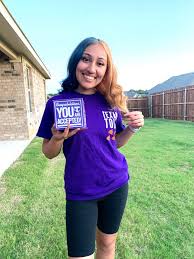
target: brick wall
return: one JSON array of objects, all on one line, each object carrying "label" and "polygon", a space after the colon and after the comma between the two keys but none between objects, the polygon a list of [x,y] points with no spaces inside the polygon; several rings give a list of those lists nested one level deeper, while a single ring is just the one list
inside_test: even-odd
[{"label": "brick wall", "polygon": [[[9,140],[30,139],[34,136],[39,125],[43,110],[45,106],[45,96],[46,96],[43,76],[28,62],[22,57],[20,62],[15,62],[11,63],[8,61],[4,61],[0,60],[0,117],[1,121],[0,126],[0,140]],[[26,68],[27,66],[30,72],[29,75],[30,79],[27,83]],[[30,111],[29,90],[31,95],[31,109]]]}]

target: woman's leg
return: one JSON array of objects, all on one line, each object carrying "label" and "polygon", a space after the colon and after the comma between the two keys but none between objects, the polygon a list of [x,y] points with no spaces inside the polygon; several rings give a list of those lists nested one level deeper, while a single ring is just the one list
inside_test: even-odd
[{"label": "woman's leg", "polygon": [[94,259],[94,254],[89,256],[83,257],[68,257],[68,259]]},{"label": "woman's leg", "polygon": [[109,195],[98,201],[98,220],[97,224],[98,228],[96,237],[97,247],[97,255],[96,259],[114,259],[115,255],[115,251],[117,234],[125,208],[128,194],[128,183],[126,184]]},{"label": "woman's leg", "polygon": [[69,258],[82,258],[93,259],[94,257],[95,246],[96,230],[97,218],[98,214],[97,209],[97,201],[93,200],[94,201],[66,201],[66,228],[67,240],[68,254]]},{"label": "woman's leg", "polygon": [[102,232],[98,229],[97,230],[96,237],[97,251],[96,255],[96,259],[114,259],[115,257],[115,251],[116,243],[117,233],[113,234],[106,234]]}]

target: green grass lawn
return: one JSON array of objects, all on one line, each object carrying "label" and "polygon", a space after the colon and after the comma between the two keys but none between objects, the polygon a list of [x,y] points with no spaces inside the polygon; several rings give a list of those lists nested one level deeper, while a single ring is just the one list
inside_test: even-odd
[{"label": "green grass lawn", "polygon": [[[126,155],[131,173],[131,181],[127,206],[119,233],[117,245],[117,259],[132,259],[136,258],[149,259],[184,259],[194,259],[194,123],[168,120],[147,119],[143,128],[129,142],[121,151]],[[63,189],[63,174],[64,160],[62,155],[52,160],[47,160],[41,153],[41,140],[36,137],[22,155],[6,172],[0,180],[0,259],[29,258],[33,259],[37,258],[54,259],[67,258],[65,230],[65,197]]]}]

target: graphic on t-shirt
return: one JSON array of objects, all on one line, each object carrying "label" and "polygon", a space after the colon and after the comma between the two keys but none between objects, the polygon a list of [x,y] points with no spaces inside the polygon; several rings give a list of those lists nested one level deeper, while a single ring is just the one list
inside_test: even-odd
[{"label": "graphic on t-shirt", "polygon": [[117,112],[113,111],[102,111],[103,116],[105,123],[106,130],[107,129],[109,129],[108,134],[109,135],[105,138],[110,141],[111,140],[115,140],[116,128],[116,121],[118,116]]},{"label": "graphic on t-shirt", "polygon": [[115,140],[115,137],[116,131],[115,131],[111,129],[111,130],[108,131],[108,133],[109,135],[105,138],[110,141],[111,139],[114,140]]},{"label": "graphic on t-shirt", "polygon": [[102,111],[103,116],[105,123],[106,129],[116,129],[116,121],[118,116],[117,112],[113,111]]}]

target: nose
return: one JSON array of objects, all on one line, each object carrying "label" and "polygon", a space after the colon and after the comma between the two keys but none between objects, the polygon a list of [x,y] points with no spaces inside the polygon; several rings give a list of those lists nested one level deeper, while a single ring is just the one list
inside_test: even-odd
[{"label": "nose", "polygon": [[96,69],[95,62],[90,62],[88,66],[88,72],[92,74],[96,72]]}]

